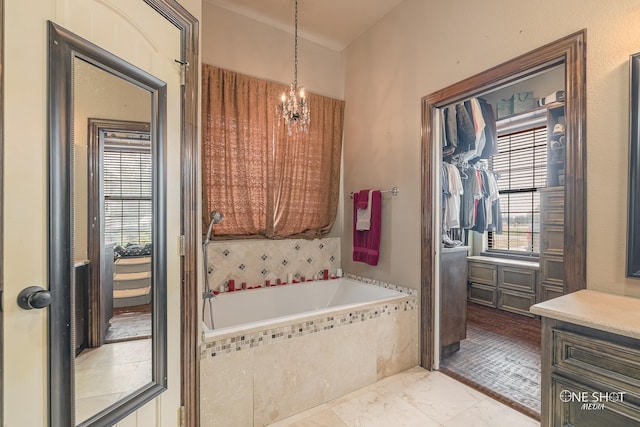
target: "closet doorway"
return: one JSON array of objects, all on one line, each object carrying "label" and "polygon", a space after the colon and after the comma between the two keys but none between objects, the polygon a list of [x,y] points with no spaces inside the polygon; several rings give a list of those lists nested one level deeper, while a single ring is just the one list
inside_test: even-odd
[{"label": "closet doorway", "polygon": [[[519,382],[517,378],[505,381],[506,387],[487,388],[479,379],[488,378],[487,383],[498,383],[491,371],[482,372],[482,366],[496,365],[487,352],[505,344],[504,351],[496,360],[510,360],[515,365],[524,363],[539,369],[539,321],[528,313],[529,305],[585,288],[586,239],[585,196],[585,31],[583,30],[423,98],[423,145],[422,286],[421,365],[429,369],[439,369],[530,415],[536,416],[536,404],[520,404],[508,387]],[[530,152],[520,158],[539,157],[537,182],[532,179],[524,185],[511,185],[518,175],[514,171],[504,183],[497,179],[503,212],[496,213],[475,203],[471,212],[486,212],[490,221],[475,231],[468,231],[469,224],[447,223],[452,210],[442,192],[442,185],[451,178],[446,172],[447,167],[454,167],[462,178],[476,177],[487,189],[496,185],[486,181],[500,168],[519,169],[517,159],[509,166],[509,159],[517,158],[518,141],[523,135],[543,141],[528,148]],[[475,155],[463,155],[461,148],[444,147],[450,130],[447,119],[456,105],[460,114],[480,110],[484,102],[491,104],[497,117],[498,140],[511,137],[512,154],[500,157],[498,147],[481,154],[477,146]],[[536,78],[553,73],[560,74],[563,86],[531,95],[532,89],[523,89]],[[450,360],[461,359],[459,366],[475,369],[453,370]],[[511,110],[505,110],[506,93],[512,94]],[[561,92],[565,98],[555,100],[547,96]],[[539,398],[537,389],[528,394]],[[522,351],[521,344],[534,350]],[[460,214],[460,222],[469,220]],[[528,207],[521,213],[523,202]],[[558,150],[561,138],[563,151]],[[469,109],[471,101],[478,104]],[[505,224],[495,224],[501,218]],[[513,111],[514,99],[518,110]]]}]

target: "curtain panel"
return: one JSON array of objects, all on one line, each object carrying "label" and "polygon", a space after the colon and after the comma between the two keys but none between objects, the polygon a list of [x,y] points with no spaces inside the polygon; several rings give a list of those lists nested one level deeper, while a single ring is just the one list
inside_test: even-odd
[{"label": "curtain panel", "polygon": [[344,108],[344,101],[309,93],[305,94],[312,114],[308,133],[294,131],[288,136],[287,127],[277,113],[280,96],[289,87],[209,65],[202,64],[202,166],[203,234],[210,223],[209,212],[215,209],[224,213],[225,220],[215,227],[215,236],[230,238],[249,238],[256,237],[277,238],[300,237],[313,238],[323,236],[329,232],[336,218],[338,203]]}]

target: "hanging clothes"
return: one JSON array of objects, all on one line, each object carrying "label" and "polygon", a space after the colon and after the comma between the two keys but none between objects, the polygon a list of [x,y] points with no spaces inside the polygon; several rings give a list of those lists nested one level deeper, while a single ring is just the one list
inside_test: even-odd
[{"label": "hanging clothes", "polygon": [[498,154],[496,121],[493,108],[489,103],[481,99],[479,100],[483,118],[485,122],[485,144],[480,156],[481,159],[488,159],[497,154]]},{"label": "hanging clothes", "polygon": [[460,228],[460,215],[461,197],[463,193],[463,187],[460,173],[456,167],[447,163],[443,163],[443,164],[447,170],[447,176],[449,187],[449,195],[446,201],[447,208],[445,221],[447,230],[454,228]]},{"label": "hanging clothes", "polygon": [[471,117],[470,108],[468,111],[465,104],[462,103],[455,106],[456,114],[457,145],[454,154],[459,154],[468,152],[470,150],[475,149],[475,129],[473,121]]}]

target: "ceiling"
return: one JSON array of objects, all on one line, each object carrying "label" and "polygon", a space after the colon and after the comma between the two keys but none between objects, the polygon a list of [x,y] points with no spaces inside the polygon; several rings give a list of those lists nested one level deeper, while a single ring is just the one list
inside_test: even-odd
[{"label": "ceiling", "polygon": [[[404,0],[299,0],[298,9],[298,16],[299,36],[334,50],[341,50]],[[293,33],[294,21],[294,0],[204,0],[207,2],[283,30]]]}]

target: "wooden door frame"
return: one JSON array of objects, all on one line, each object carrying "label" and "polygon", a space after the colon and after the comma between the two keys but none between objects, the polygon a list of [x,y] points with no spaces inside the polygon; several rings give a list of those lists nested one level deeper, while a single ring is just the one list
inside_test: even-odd
[{"label": "wooden door frame", "polygon": [[438,193],[438,189],[434,188],[440,170],[433,167],[439,148],[433,142],[435,112],[438,108],[502,86],[535,73],[551,64],[564,62],[565,68],[565,110],[567,147],[566,151],[565,184],[564,268],[566,293],[586,288],[586,85],[586,30],[582,30],[445,88],[422,98],[422,198],[421,293],[421,366],[432,370],[435,356],[434,340],[436,269],[436,249],[440,248],[440,229],[435,225],[434,198]]},{"label": "wooden door frame", "polygon": [[103,274],[105,266],[103,264],[104,242],[102,237],[104,233],[103,215],[104,211],[104,197],[102,189],[103,161],[103,147],[101,146],[100,133],[106,129],[124,131],[151,132],[151,123],[109,119],[89,118],[88,127],[88,174],[87,178],[88,184],[88,216],[91,220],[91,224],[88,228],[88,237],[87,241],[90,276],[88,294],[88,328],[87,335],[89,348],[101,347],[105,343],[106,331],[103,324],[105,302],[102,297],[103,293]]},{"label": "wooden door frame", "polygon": [[198,189],[199,155],[198,140],[199,44],[199,21],[175,0],[143,0],[174,25],[181,31],[181,58],[185,71],[181,94],[181,231],[184,250],[181,261],[181,316],[181,385],[182,425],[189,427],[199,426],[199,347],[198,332],[199,328],[198,309],[198,258],[201,235],[198,221],[200,216],[198,205],[199,196]]}]

